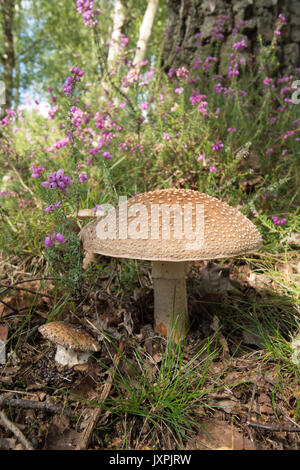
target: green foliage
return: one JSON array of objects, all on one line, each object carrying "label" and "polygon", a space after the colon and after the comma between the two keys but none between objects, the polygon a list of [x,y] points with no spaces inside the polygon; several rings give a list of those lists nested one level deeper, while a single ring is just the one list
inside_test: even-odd
[{"label": "green foliage", "polygon": [[[218,353],[218,347],[214,337],[212,338],[193,354],[189,353],[190,359],[186,359],[185,345],[180,341],[176,346],[170,339],[161,353],[160,367],[149,370],[145,367],[146,358],[138,345],[133,347],[131,360],[120,352],[122,367],[115,367],[114,380],[114,386],[119,399],[109,399],[98,405],[109,411],[114,416],[121,417],[125,415],[130,419],[137,418],[141,420],[142,433],[144,426],[150,427],[149,433],[155,430],[162,433],[166,431],[171,432],[182,448],[184,438],[193,434],[199,426],[193,417],[196,410],[209,403],[209,394],[217,391],[218,374],[213,378],[209,372],[212,362]],[[98,403],[93,403],[96,407]]]},{"label": "green foliage", "polygon": [[[263,300],[258,295],[245,300],[233,298],[231,304],[216,305],[215,311],[230,339],[232,331],[257,337],[267,359],[278,362],[278,367],[297,376],[297,367],[292,362],[290,340],[298,325],[295,307],[299,301],[299,287],[296,270],[287,283],[278,267],[278,260],[297,256],[297,248],[288,242],[289,236],[299,232],[299,108],[290,102],[292,76],[281,83],[270,77],[276,66],[273,45],[263,50],[256,63],[239,64],[239,50],[234,52],[240,75],[216,77],[211,54],[220,49],[221,41],[212,41],[213,49],[189,70],[179,67],[166,74],[161,68],[160,59],[165,7],[160,8],[147,58],[139,72],[132,66],[141,15],[145,2],[128,2],[128,17],[124,30],[131,40],[122,51],[112,73],[108,73],[105,62],[110,28],[109,2],[101,2],[102,19],[94,30],[85,27],[71,0],[58,2],[35,0],[26,4],[26,9],[16,19],[18,53],[26,64],[19,71],[19,89],[37,83],[51,106],[51,116],[44,116],[37,111],[7,114],[1,122],[0,167],[1,226],[0,243],[4,257],[21,259],[25,270],[60,278],[61,298],[56,298],[49,315],[49,320],[60,318],[67,302],[79,303],[86,294],[102,287],[99,278],[110,271],[106,258],[82,271],[83,254],[77,234],[85,223],[77,217],[78,210],[106,204],[117,205],[119,195],[128,196],[157,188],[180,187],[191,188],[219,198],[238,208],[255,223],[263,236],[264,246],[260,253],[238,259],[236,263],[244,263],[255,272],[263,273],[280,286],[282,294]],[[208,380],[209,367],[217,352],[210,339],[192,360],[185,363],[183,346],[178,345],[174,351],[168,343],[158,369],[151,376],[145,368],[143,354],[137,346],[132,352],[133,363],[122,357],[129,372],[127,377],[118,369],[113,383],[119,400],[107,400],[103,406],[115,417],[131,416],[154,429],[171,429],[179,442],[193,430],[192,414],[199,405],[206,403],[213,388]],[[136,261],[124,262],[111,292],[132,292],[137,279]],[[41,184],[61,169],[72,182],[66,187],[46,187]],[[71,66],[85,71],[66,94],[62,88],[68,77],[74,76]],[[55,90],[45,93],[49,85]],[[21,327],[26,327],[30,314]]]}]

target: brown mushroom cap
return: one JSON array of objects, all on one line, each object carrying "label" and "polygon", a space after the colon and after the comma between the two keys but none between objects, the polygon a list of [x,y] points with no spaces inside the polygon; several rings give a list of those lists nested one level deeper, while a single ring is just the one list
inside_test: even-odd
[{"label": "brown mushroom cap", "polygon": [[60,321],[54,321],[47,324],[43,325],[39,327],[39,332],[47,339],[58,345],[78,351],[99,351],[100,347],[96,340],[93,337],[83,330],[72,325],[67,324]]},{"label": "brown mushroom cap", "polygon": [[[116,221],[116,233],[115,238],[100,238],[97,234],[97,225],[101,219],[97,218],[85,226],[79,234],[85,251],[114,257],[175,262],[224,258],[244,254],[258,250],[262,244],[262,238],[254,224],[239,211],[214,197],[193,190],[179,189],[166,189],[164,190],[157,190],[137,195],[127,200],[127,224],[139,222],[141,230],[140,237],[133,238],[129,236],[124,237],[124,224],[119,223],[122,216],[122,204],[115,209],[109,211],[106,217],[107,224]],[[151,209],[153,205],[162,208],[168,206],[176,207],[183,211],[186,204],[192,207],[191,217],[187,220],[195,234],[197,225],[196,212],[197,207],[203,207],[203,242],[201,246],[193,246],[189,239],[184,238],[178,239],[175,235],[175,229],[178,222],[174,212],[170,210],[170,236],[167,240],[162,231],[162,215],[159,216],[159,236],[154,239],[150,233],[150,228],[155,222]],[[147,209],[133,215],[128,212],[136,204],[141,204]]]}]

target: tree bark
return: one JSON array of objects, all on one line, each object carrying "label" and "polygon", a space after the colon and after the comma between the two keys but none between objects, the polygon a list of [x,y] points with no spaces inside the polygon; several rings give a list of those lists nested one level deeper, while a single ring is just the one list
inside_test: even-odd
[{"label": "tree bark", "polygon": [[114,64],[120,52],[120,45],[122,30],[125,20],[125,10],[124,6],[120,0],[116,0],[114,9],[113,18],[113,28],[111,36],[109,49],[108,53],[107,62],[108,68],[113,67]]},{"label": "tree bark", "polygon": [[12,105],[13,95],[13,89],[14,85],[13,80],[13,75],[15,64],[15,57],[13,37],[13,26],[14,16],[15,0],[0,0],[0,6],[1,18],[3,34],[3,49],[2,60],[4,72],[3,74],[3,78],[5,85],[5,93],[6,99],[5,108],[10,109]]},{"label": "tree bark", "polygon": [[[299,65],[300,53],[300,0],[172,0],[168,0],[169,9],[166,34],[163,51],[163,63],[167,70],[172,67],[184,65],[190,68],[201,54],[208,55],[212,46],[211,33],[218,19],[223,15],[223,37],[221,47],[209,55],[217,56],[217,61],[215,66],[216,73],[224,73],[227,62],[226,58],[232,50],[232,40],[233,34],[237,28],[242,36],[248,39],[248,53],[257,55],[259,48],[258,35],[261,39],[264,46],[271,44],[275,29],[275,24],[280,13],[288,20],[283,26],[277,42],[277,55],[280,66],[278,70],[279,74],[294,74],[296,69]],[[201,33],[202,46],[198,45],[194,36]]]},{"label": "tree bark", "polygon": [[146,54],[147,45],[150,37],[154,20],[158,7],[159,0],[149,0],[148,5],[143,18],[140,29],[138,42],[137,44],[135,57],[133,63],[135,65],[136,65],[138,69],[140,65]]}]

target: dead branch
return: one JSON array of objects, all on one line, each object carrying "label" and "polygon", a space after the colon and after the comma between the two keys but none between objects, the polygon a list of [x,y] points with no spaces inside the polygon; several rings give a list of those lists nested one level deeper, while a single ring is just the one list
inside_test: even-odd
[{"label": "dead branch", "polygon": [[16,425],[7,418],[6,414],[2,411],[0,411],[0,423],[8,430],[13,433],[25,448],[27,450],[35,450],[31,443],[30,443]]},{"label": "dead branch", "polygon": [[51,413],[56,414],[64,414],[71,417],[74,414],[69,409],[61,407],[62,406],[49,404],[46,402],[37,402],[32,400],[24,399],[17,399],[6,396],[2,396],[0,399],[0,408],[8,407],[11,406],[15,408],[29,409]]},{"label": "dead branch", "polygon": [[[89,420],[88,424],[81,437],[76,447],[76,450],[82,450],[87,449],[91,435],[99,419],[102,410],[100,404],[104,402],[107,398],[111,389],[114,377],[124,346],[123,342],[120,342],[119,348],[117,352],[114,356],[113,364],[114,363],[113,369],[109,373],[108,379],[100,396],[98,401],[99,405],[93,412]],[[109,416],[110,412],[106,411],[101,420],[102,423]]]}]

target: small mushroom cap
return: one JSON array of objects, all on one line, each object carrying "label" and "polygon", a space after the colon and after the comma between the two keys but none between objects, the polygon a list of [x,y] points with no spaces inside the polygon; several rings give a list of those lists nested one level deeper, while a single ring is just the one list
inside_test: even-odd
[{"label": "small mushroom cap", "polygon": [[86,332],[80,328],[65,323],[60,321],[54,321],[47,324],[43,325],[39,327],[39,332],[47,339],[58,345],[78,351],[93,351],[95,352],[100,350],[100,346],[94,338]]},{"label": "small mushroom cap", "polygon": [[[114,209],[109,210],[105,217],[95,219],[86,225],[81,231],[79,235],[85,251],[114,257],[175,262],[224,258],[240,255],[258,250],[262,244],[262,238],[255,225],[238,210],[214,197],[193,190],[177,189],[167,189],[165,190],[156,190],[134,196]],[[113,232],[107,238],[103,237],[103,231],[104,223]],[[100,223],[102,228],[99,232]]]}]

